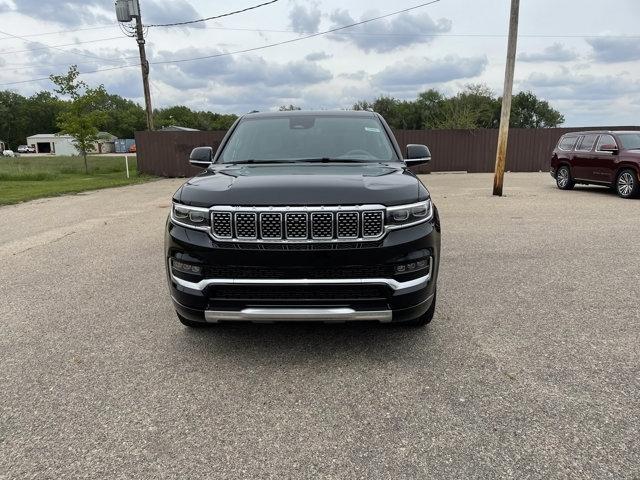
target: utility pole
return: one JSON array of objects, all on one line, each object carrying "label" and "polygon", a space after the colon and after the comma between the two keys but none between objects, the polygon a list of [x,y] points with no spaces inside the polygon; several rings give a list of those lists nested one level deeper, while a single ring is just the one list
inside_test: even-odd
[{"label": "utility pole", "polygon": [[[140,13],[136,17],[136,36],[139,49],[144,93],[147,124],[147,129],[150,131],[154,129],[153,120],[153,114],[151,102],[151,97],[149,85],[149,64],[146,57],[145,42],[143,31],[143,27]],[[138,13],[140,11],[138,6]]]},{"label": "utility pole", "polygon": [[511,0],[511,7],[509,31],[505,76],[498,140],[495,168],[493,192],[493,196],[502,196],[508,139],[513,85],[517,46],[519,7],[520,0]]},{"label": "utility pole", "polygon": [[[145,101],[145,106],[147,125],[148,130],[154,130],[153,119],[153,113],[151,103],[151,97],[149,85],[149,64],[146,57],[144,33],[139,2],[139,0],[116,0],[115,6],[117,19],[121,24],[121,27],[127,36],[135,37],[138,43]],[[129,23],[135,18],[136,21],[135,28]]]}]

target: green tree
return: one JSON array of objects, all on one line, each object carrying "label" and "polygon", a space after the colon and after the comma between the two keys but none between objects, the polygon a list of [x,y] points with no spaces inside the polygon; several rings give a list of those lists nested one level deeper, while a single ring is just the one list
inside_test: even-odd
[{"label": "green tree", "polygon": [[60,99],[48,91],[41,91],[26,99],[25,114],[28,119],[28,126],[25,128],[24,137],[40,133],[54,133],[58,131],[57,124],[58,115],[66,108],[66,102]]},{"label": "green tree", "polygon": [[431,89],[419,94],[415,102],[418,110],[420,113],[420,120],[419,125],[414,128],[418,129],[434,129],[441,120],[443,105],[445,98],[441,93],[433,89]]},{"label": "green tree", "polygon": [[287,105],[283,105],[279,107],[279,111],[298,111],[302,110],[302,108],[298,106],[291,104]]},{"label": "green tree", "polygon": [[16,93],[8,91],[2,91],[0,94],[0,140],[3,140],[9,148],[14,148],[24,140],[22,136],[28,124],[28,118],[25,111],[26,103],[26,99],[22,96]]},{"label": "green tree", "polygon": [[440,104],[441,110],[439,117],[435,125],[436,128],[463,129],[488,128],[497,128],[499,121],[500,103],[489,88],[481,84],[468,84],[463,91],[452,97],[444,99]]},{"label": "green tree", "polygon": [[100,130],[108,132],[119,138],[134,138],[135,131],[146,130],[146,122],[145,111],[139,104],[115,94],[107,94],[100,100],[100,108],[105,114],[104,120],[99,126]]},{"label": "green tree", "polygon": [[434,124],[434,129],[473,129],[478,128],[478,113],[470,103],[466,102],[464,98],[457,96],[444,101],[441,108],[439,117]]},{"label": "green tree", "polygon": [[[501,99],[495,96],[494,92],[484,84],[469,84],[458,94],[448,97],[433,89],[421,92],[414,101],[396,99],[388,96],[381,96],[373,101],[361,100],[353,105],[353,110],[364,110],[371,109],[383,115],[391,127],[397,129],[460,129],[497,128],[499,124],[501,105]],[[564,117],[545,101],[540,100],[530,92],[521,92],[514,96],[512,109],[511,126],[523,128],[541,128],[556,127],[564,122]]]},{"label": "green tree", "polygon": [[175,125],[207,131],[214,130],[228,130],[238,117],[233,114],[221,114],[208,111],[194,111],[185,106],[174,106],[169,108],[157,109],[154,112],[154,120],[156,125],[160,127]]},{"label": "green tree", "polygon": [[191,128],[198,128],[199,125],[197,115],[189,107],[183,106],[174,106],[168,108],[154,110],[154,123],[160,128],[174,125]]},{"label": "green tree", "polygon": [[208,111],[199,111],[195,113],[198,120],[198,128],[202,130],[228,130],[233,124],[237,120],[238,116],[234,114],[221,114]]},{"label": "green tree", "polygon": [[40,92],[28,98],[10,91],[0,91],[0,138],[14,149],[19,145],[26,143],[26,138],[37,133],[51,133],[57,131],[57,116],[64,107],[65,102],[57,98],[49,92]]},{"label": "green tree", "polygon": [[50,79],[56,86],[57,93],[71,97],[71,101],[67,104],[65,109],[58,115],[58,125],[63,133],[70,135],[73,139],[73,143],[83,157],[85,166],[85,173],[88,173],[87,153],[95,150],[95,143],[98,139],[98,126],[105,123],[107,119],[106,113],[99,108],[104,105],[105,98],[107,94],[103,85],[93,88],[89,88],[86,83],[78,79],[79,73],[76,65],[70,67],[69,71],[63,75],[51,75]]},{"label": "green tree", "polygon": [[519,93],[513,97],[510,124],[511,127],[520,128],[550,128],[557,127],[565,122],[565,117],[558,111],[552,108],[547,101],[538,99],[532,92],[528,91]]}]

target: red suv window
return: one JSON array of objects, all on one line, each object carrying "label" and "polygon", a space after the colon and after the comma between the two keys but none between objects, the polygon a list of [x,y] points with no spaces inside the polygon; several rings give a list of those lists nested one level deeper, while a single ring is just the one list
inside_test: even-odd
[{"label": "red suv window", "polygon": [[577,151],[581,151],[586,152],[591,151],[595,143],[598,136],[597,134],[590,134],[583,136],[576,149]]},{"label": "red suv window", "polygon": [[597,144],[596,151],[600,151],[601,146],[606,145],[617,145],[617,143],[612,135],[606,134],[604,134],[600,136],[600,137]]},{"label": "red suv window", "polygon": [[562,138],[559,143],[558,146],[559,149],[565,151],[569,151],[573,150],[574,147],[576,142],[577,137],[575,136],[568,136]]}]

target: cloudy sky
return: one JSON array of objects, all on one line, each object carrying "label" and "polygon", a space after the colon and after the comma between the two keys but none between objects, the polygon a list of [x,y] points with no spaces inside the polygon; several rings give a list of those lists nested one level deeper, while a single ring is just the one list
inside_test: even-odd
[{"label": "cloudy sky", "polygon": [[[510,0],[442,0],[438,3],[341,31],[252,52],[224,55],[232,52],[289,40],[408,8],[426,1],[339,0],[282,0],[253,11],[188,27],[149,27],[147,49],[151,67],[151,87],[154,107],[184,104],[197,109],[238,113],[254,110],[267,110],[291,103],[307,108],[347,108],[359,99],[373,99],[381,94],[410,99],[423,89],[436,88],[451,96],[469,83],[484,83],[498,93],[502,88]],[[522,0],[515,90],[530,90],[563,112],[568,126],[607,125],[638,125],[640,118],[640,0],[613,0],[607,3],[593,0]],[[115,20],[113,0],[0,0],[0,89],[11,89],[26,95],[53,87],[48,80],[22,82],[64,72],[70,64],[78,64],[81,71],[107,70],[83,76],[89,84],[103,83],[108,90],[143,103],[139,67],[117,68],[137,62],[137,44],[123,34]],[[144,24],[160,24],[211,16],[260,3],[266,0],[237,0],[233,2],[198,0],[140,0]],[[175,63],[159,63],[214,55],[218,57]]]}]

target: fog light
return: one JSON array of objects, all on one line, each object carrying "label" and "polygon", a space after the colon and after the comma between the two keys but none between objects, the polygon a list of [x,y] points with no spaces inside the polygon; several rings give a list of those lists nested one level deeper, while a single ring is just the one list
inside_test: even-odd
[{"label": "fog light", "polygon": [[184,273],[194,275],[202,275],[202,267],[198,265],[195,265],[179,261],[173,258],[171,264],[173,270]]}]

